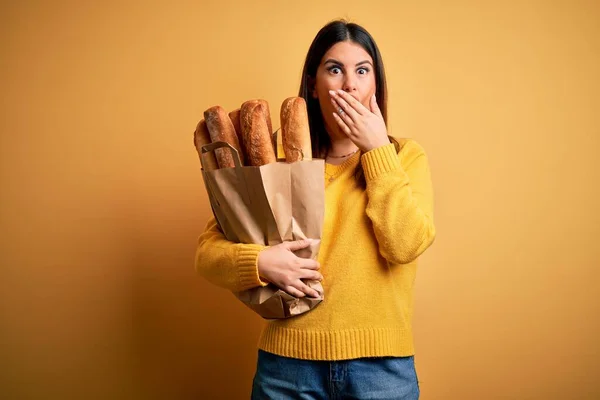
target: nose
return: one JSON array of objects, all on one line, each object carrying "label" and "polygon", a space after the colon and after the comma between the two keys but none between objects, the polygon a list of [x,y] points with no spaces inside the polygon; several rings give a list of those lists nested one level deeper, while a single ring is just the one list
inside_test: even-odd
[{"label": "nose", "polygon": [[356,77],[352,74],[346,74],[343,83],[343,87],[341,88],[345,91],[350,93],[356,91],[357,89],[356,81]]}]

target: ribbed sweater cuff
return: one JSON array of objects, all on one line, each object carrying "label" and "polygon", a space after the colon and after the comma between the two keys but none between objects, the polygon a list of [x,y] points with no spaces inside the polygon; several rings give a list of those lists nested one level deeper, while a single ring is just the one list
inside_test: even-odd
[{"label": "ribbed sweater cuff", "polygon": [[241,290],[244,290],[260,286],[265,286],[268,284],[260,279],[258,271],[258,255],[266,246],[251,244],[242,244],[238,252],[237,261]]},{"label": "ribbed sweater cuff", "polygon": [[361,160],[365,176],[366,182],[373,180],[386,173],[401,168],[400,160],[396,151],[394,144],[390,143],[389,145],[382,146],[367,152],[362,155]]}]

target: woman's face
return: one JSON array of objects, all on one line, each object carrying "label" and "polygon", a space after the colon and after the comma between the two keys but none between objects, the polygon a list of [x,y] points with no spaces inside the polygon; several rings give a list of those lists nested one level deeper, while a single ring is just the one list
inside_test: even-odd
[{"label": "woman's face", "polygon": [[358,100],[366,107],[370,109],[369,104],[371,98],[376,91],[375,74],[372,57],[359,45],[351,41],[337,42],[325,53],[317,70],[312,96],[318,98],[326,127],[330,135],[338,133],[337,124],[332,115],[338,109],[332,104],[329,90],[344,90]]}]

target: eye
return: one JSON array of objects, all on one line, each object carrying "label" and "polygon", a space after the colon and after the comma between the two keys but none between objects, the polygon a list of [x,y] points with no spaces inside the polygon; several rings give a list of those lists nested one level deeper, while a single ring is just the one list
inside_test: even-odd
[{"label": "eye", "polygon": [[370,71],[368,70],[370,69],[362,67],[364,68],[359,68],[357,71],[359,75],[365,75]]},{"label": "eye", "polygon": [[333,74],[337,74],[341,73],[341,69],[340,68],[336,66],[331,66],[333,67],[328,68],[328,71]]}]

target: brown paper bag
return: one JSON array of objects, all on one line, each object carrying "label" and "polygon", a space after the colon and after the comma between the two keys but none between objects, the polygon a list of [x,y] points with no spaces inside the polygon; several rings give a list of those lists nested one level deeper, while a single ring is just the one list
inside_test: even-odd
[{"label": "brown paper bag", "polygon": [[[236,167],[213,170],[202,169],[204,181],[215,219],[227,239],[234,242],[259,244],[272,246],[283,242],[309,238],[314,240],[310,247],[294,252],[299,257],[316,259],[319,250],[324,216],[324,184],[323,180],[324,160],[309,160],[292,163],[278,162],[257,167],[251,166],[242,166],[237,151],[226,142],[215,142],[201,147],[201,164],[206,165],[203,159],[208,153],[222,147],[228,147],[233,154]],[[320,297],[316,298],[305,297],[297,298],[271,284],[265,287],[259,287],[236,293],[236,297],[265,319],[278,319],[287,318],[307,312],[319,304],[324,298],[323,287],[319,281],[305,281],[307,285],[319,292]]]}]

